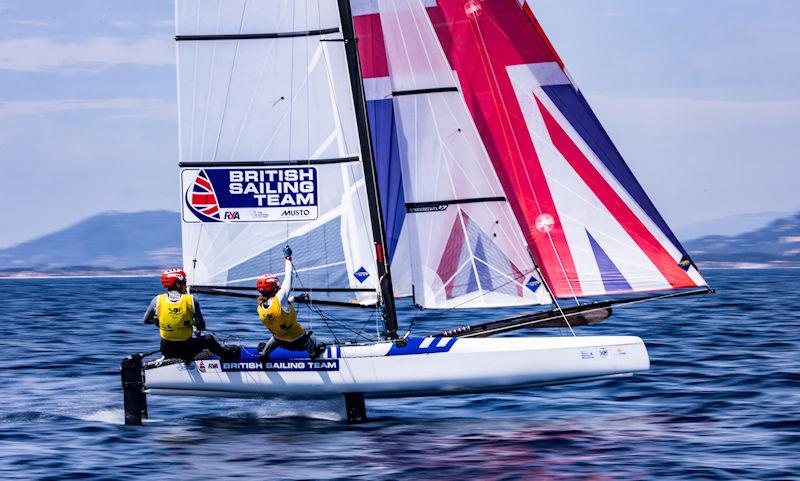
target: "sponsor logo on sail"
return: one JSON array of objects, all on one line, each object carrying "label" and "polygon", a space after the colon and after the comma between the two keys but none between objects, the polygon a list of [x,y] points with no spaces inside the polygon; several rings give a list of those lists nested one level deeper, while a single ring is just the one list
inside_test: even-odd
[{"label": "sponsor logo on sail", "polygon": [[194,215],[199,220],[205,222],[220,222],[219,203],[213,186],[205,170],[195,171],[193,180],[185,190],[186,192],[186,206]]},{"label": "sponsor logo on sail", "polygon": [[311,166],[293,167],[223,167],[207,167],[202,169],[190,168],[182,170],[182,183],[185,194],[183,217],[186,222],[263,222],[293,220],[315,220],[319,214],[318,174],[316,167]]},{"label": "sponsor logo on sail", "polygon": [[361,283],[365,282],[365,281],[370,275],[366,269],[363,266],[353,273],[353,276]]},{"label": "sponsor logo on sail", "polygon": [[530,279],[525,285],[529,290],[535,293],[541,286],[543,284],[537,278],[533,277],[530,278]]},{"label": "sponsor logo on sail", "polygon": [[407,207],[407,213],[414,213],[437,212],[444,211],[448,208],[448,204],[424,205],[418,205],[409,204]]},{"label": "sponsor logo on sail", "polygon": [[281,212],[281,217],[306,217],[310,215],[310,209],[288,209]]}]

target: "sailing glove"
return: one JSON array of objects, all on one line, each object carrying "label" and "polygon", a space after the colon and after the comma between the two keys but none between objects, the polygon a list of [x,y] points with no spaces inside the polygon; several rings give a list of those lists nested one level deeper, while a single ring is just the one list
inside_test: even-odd
[{"label": "sailing glove", "polygon": [[283,250],[284,257],[291,260],[292,252],[291,248],[287,245],[286,245]]}]

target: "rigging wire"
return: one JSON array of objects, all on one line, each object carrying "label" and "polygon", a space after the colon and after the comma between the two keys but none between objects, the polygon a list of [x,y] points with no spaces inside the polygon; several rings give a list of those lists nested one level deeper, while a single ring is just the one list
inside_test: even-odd
[{"label": "rigging wire", "polygon": [[[312,298],[309,298],[308,306],[310,310],[317,314],[331,334],[336,344],[340,343],[338,337],[331,326],[331,324],[335,325],[338,328],[343,329],[357,336],[356,340],[361,338],[367,341],[372,341],[374,340],[363,334],[363,329],[375,314],[373,312],[362,327],[362,331],[356,330],[348,326],[343,322],[330,315],[314,304]],[[304,288],[302,280],[297,271],[293,269],[298,282],[301,288]],[[295,266],[291,260],[293,266]],[[314,291],[309,291],[310,293]]]}]

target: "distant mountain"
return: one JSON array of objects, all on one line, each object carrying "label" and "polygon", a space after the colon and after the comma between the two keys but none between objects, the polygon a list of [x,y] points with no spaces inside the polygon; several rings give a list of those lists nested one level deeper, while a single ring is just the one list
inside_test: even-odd
[{"label": "distant mountain", "polygon": [[675,229],[675,232],[680,240],[693,239],[711,235],[726,236],[733,236],[757,230],[780,218],[790,216],[792,212],[767,211],[763,212],[733,215],[691,224]]},{"label": "distant mountain", "polygon": [[708,265],[739,266],[746,264],[778,266],[800,266],[800,212],[773,221],[764,227],[753,231],[733,236],[723,236],[719,235],[707,236],[683,243],[697,263]]},{"label": "distant mountain", "polygon": [[181,247],[180,218],[178,213],[166,211],[147,211],[135,213],[107,212],[94,216],[62,230],[0,251],[0,271],[31,270],[41,272],[60,272],[69,267],[112,269],[129,269],[137,267],[181,265]]}]

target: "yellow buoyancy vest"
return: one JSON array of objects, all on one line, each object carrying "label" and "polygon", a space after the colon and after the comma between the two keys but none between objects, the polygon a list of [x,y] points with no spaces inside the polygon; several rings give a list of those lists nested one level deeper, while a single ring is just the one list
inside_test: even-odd
[{"label": "yellow buoyancy vest", "polygon": [[167,294],[158,295],[156,310],[156,314],[159,322],[160,334],[162,339],[170,341],[184,341],[191,338],[194,315],[194,303],[191,295],[187,294],[182,294],[179,300],[174,302],[170,301]]},{"label": "yellow buoyancy vest", "polygon": [[293,305],[289,303],[290,312],[283,311],[280,304],[274,296],[269,301],[269,308],[264,308],[259,302],[258,309],[258,313],[261,320],[264,325],[273,335],[277,339],[284,341],[293,341],[299,338],[305,334],[305,330],[297,321],[297,315]]}]

